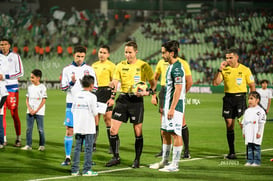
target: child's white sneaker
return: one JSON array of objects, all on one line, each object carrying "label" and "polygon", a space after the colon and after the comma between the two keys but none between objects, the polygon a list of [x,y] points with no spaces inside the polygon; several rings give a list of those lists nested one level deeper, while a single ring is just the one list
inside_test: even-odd
[{"label": "child's white sneaker", "polygon": [[45,150],[45,146],[39,146],[38,150],[40,151],[44,151]]},{"label": "child's white sneaker", "polygon": [[20,149],[23,150],[33,150],[31,149],[33,148],[28,145],[25,146]]}]

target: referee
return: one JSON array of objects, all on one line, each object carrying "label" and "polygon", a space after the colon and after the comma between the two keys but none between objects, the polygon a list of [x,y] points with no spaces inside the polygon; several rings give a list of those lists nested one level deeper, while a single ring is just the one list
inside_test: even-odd
[{"label": "referee", "polygon": [[[111,95],[111,82],[113,78],[113,74],[115,69],[115,64],[109,60],[110,52],[110,47],[107,45],[102,45],[99,50],[98,53],[98,59],[100,59],[93,64],[92,63],[92,67],[95,71],[98,82],[98,90],[96,91],[97,101],[104,104],[107,104],[107,101],[110,99]],[[113,106],[107,106],[106,111],[103,115],[103,118],[106,126],[107,134],[109,142],[109,153],[113,153],[110,147],[110,135],[111,119]],[[96,134],[93,147],[93,151],[96,151],[96,141],[99,134],[99,122],[101,114],[99,112],[98,117],[98,122],[96,122]]]},{"label": "referee", "polygon": [[224,80],[224,89],[225,95],[223,98],[223,103],[222,116],[224,117],[226,125],[226,130],[227,140],[229,148],[229,154],[224,158],[229,159],[236,159],[234,144],[234,125],[236,116],[240,121],[240,119],[247,107],[246,102],[247,84],[251,91],[255,91],[255,84],[253,76],[249,68],[243,65],[238,62],[239,57],[237,53],[236,49],[230,49],[226,51],[226,61],[221,62],[220,66],[215,76],[213,82],[214,87],[218,85]]}]

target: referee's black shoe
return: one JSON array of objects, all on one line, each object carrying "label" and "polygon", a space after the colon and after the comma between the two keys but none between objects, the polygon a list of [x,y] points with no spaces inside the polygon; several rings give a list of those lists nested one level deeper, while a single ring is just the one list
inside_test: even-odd
[{"label": "referee's black shoe", "polygon": [[227,154],[229,155],[225,156],[225,159],[232,159],[230,160],[234,159],[237,159],[236,154]]},{"label": "referee's black shoe", "polygon": [[139,168],[140,163],[139,160],[134,160],[133,165],[132,163],[132,168]]},{"label": "referee's black shoe", "polygon": [[118,158],[114,157],[108,162],[107,162],[105,166],[108,167],[114,166],[120,164],[120,159],[121,158],[117,157]]}]

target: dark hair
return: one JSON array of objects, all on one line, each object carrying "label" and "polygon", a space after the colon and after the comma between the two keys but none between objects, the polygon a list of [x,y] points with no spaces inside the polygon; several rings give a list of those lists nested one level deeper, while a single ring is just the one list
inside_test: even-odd
[{"label": "dark hair", "polygon": [[260,94],[256,91],[253,91],[249,93],[249,97],[252,96],[257,99],[259,99],[259,103],[261,99],[261,98]]},{"label": "dark hair", "polygon": [[99,48],[102,48],[107,49],[108,53],[110,53],[110,47],[107,45],[103,45]]},{"label": "dark hair", "polygon": [[165,48],[167,52],[174,52],[174,57],[175,59],[178,55],[178,49],[177,42],[175,41],[169,41],[165,43],[161,46]]},{"label": "dark hair", "polygon": [[138,47],[136,43],[137,42],[132,41],[128,41],[125,45],[126,46],[132,46],[133,47],[135,51],[139,48]]},{"label": "dark hair", "polygon": [[74,48],[74,53],[78,53],[76,52],[82,53],[86,53],[86,48],[84,46],[78,45]]},{"label": "dark hair", "polygon": [[269,81],[266,79],[264,79],[260,81],[260,84],[266,83],[269,84]]},{"label": "dark hair", "polygon": [[178,49],[179,48],[179,44],[180,45],[178,41],[176,40],[171,40],[170,42],[174,43],[175,47],[176,45]]},{"label": "dark hair", "polygon": [[13,42],[11,38],[3,37],[2,36],[1,41],[7,41],[11,46],[13,43]]},{"label": "dark hair", "polygon": [[83,88],[87,88],[91,86],[90,85],[94,84],[94,77],[90,75],[84,75],[84,76],[81,81],[82,86]]},{"label": "dark hair", "polygon": [[34,69],[34,71],[33,69],[31,73],[37,77],[40,77],[41,79],[42,75],[42,71],[39,69]]},{"label": "dark hair", "polygon": [[234,48],[230,49],[227,49],[225,52],[225,54],[231,54],[232,53],[238,55],[238,50]]}]

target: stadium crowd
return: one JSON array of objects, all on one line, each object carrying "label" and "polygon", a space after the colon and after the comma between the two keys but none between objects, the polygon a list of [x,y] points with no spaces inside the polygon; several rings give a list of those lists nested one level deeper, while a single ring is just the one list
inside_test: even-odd
[{"label": "stadium crowd", "polygon": [[[200,72],[206,72],[210,78],[213,73],[214,69],[206,64],[207,60],[213,61],[223,57],[223,50],[233,47],[237,47],[240,58],[240,62],[249,67],[255,76],[260,73],[273,73],[273,57],[272,53],[273,35],[273,20],[272,11],[263,9],[261,10],[244,10],[240,9],[235,12],[223,12],[213,9],[212,11],[208,11],[198,14],[185,13],[177,12],[171,19],[171,26],[165,21],[171,17],[158,12],[143,20],[141,27],[144,36],[165,42],[175,35],[181,44],[200,44],[205,47],[209,44],[213,44],[214,49],[205,51],[205,53],[197,52],[197,58],[185,57],[182,50],[181,57],[187,60],[191,66],[191,69]],[[74,7],[61,18],[56,12],[62,11],[54,6],[49,13],[44,14],[38,13],[33,14],[29,8],[25,5],[20,8],[11,9],[9,14],[2,14],[0,18],[0,36],[7,36],[13,39],[13,51],[19,53],[24,58],[29,58],[35,55],[41,60],[46,56],[59,56],[59,57],[72,55],[72,47],[77,44],[81,44],[90,49],[91,56],[96,56],[97,51],[97,47],[103,44],[110,44],[116,36],[118,32],[124,30],[124,26],[130,21],[140,21],[136,18],[131,18],[130,14],[124,11],[109,13],[108,18],[99,12],[77,11]],[[264,22],[258,24],[258,29],[253,30],[254,25],[251,18],[265,18]],[[240,29],[240,35],[230,31],[228,27]],[[203,40],[196,36],[198,33],[204,34]],[[109,20],[113,20],[114,23],[109,28]],[[208,31],[212,26],[216,30]]]}]

